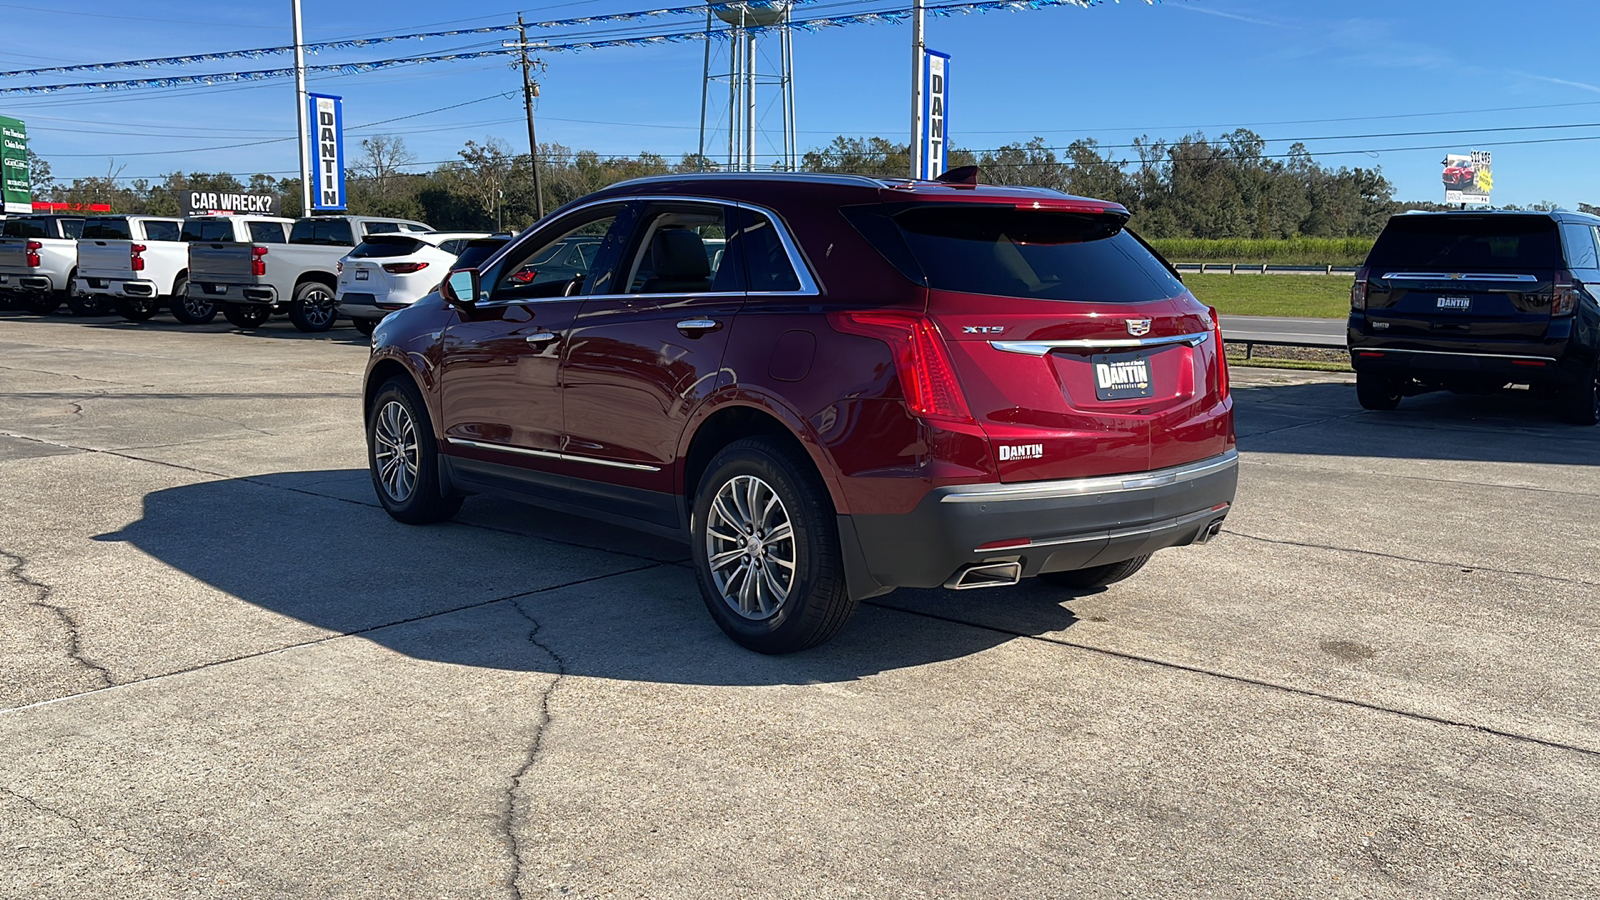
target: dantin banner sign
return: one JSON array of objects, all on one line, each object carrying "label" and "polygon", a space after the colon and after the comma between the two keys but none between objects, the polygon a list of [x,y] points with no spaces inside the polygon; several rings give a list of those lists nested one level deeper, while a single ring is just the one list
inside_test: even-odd
[{"label": "dantin banner sign", "polygon": [[311,145],[312,209],[316,211],[341,211],[346,209],[346,195],[344,171],[344,151],[342,129],[342,100],[339,96],[307,94],[312,128],[310,137]]},{"label": "dantin banner sign", "polygon": [[950,64],[950,55],[925,49],[923,72],[922,148],[920,177],[928,181],[944,173],[947,167],[948,129],[948,87]]}]

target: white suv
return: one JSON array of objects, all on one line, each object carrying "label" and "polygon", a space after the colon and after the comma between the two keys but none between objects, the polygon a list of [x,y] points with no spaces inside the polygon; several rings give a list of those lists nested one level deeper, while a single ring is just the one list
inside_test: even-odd
[{"label": "white suv", "polygon": [[356,328],[369,336],[380,320],[390,312],[410,305],[433,291],[448,273],[456,258],[470,241],[489,236],[480,232],[429,232],[425,233],[391,233],[371,235],[339,261],[337,286],[338,314],[351,319]]}]

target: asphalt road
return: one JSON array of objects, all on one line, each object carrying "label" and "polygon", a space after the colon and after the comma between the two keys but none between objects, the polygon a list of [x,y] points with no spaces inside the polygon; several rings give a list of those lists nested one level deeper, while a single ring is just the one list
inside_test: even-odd
[{"label": "asphalt road", "polygon": [[1600,622],[1600,430],[1559,426],[1536,398],[1424,396],[1387,415],[1360,411],[1346,375],[1234,371],[1244,475],[1237,509],[1217,543],[1160,554],[1134,581],[1079,597],[1033,585],[988,592],[904,591],[870,602],[837,641],[805,654],[771,659],[739,650],[711,625],[676,545],[558,515],[473,499],[459,523],[422,529],[396,525],[375,506],[364,468],[357,393],[365,343],[348,329],[309,339],[275,323],[259,334],[0,314],[0,859],[0,895],[7,898],[328,897],[1592,897],[1600,894],[1600,687],[1594,663]]},{"label": "asphalt road", "polygon": [[1220,317],[1225,341],[1255,341],[1302,346],[1323,346],[1335,348],[1345,348],[1347,338],[1346,319],[1333,319],[1225,315]]}]

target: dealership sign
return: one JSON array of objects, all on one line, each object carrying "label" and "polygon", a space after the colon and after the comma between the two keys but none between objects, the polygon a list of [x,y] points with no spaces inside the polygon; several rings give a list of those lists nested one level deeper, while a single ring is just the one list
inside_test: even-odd
[{"label": "dealership sign", "polygon": [[279,209],[279,199],[276,195],[209,191],[183,191],[179,197],[181,215],[187,216],[243,214],[277,216]]},{"label": "dealership sign", "polygon": [[308,94],[311,129],[311,148],[312,210],[333,211],[346,209],[344,170],[344,152],[342,130],[342,100],[338,96]]},{"label": "dealership sign", "polygon": [[0,213],[27,213],[32,211],[31,174],[26,129],[23,122],[16,119],[0,116]]},{"label": "dealership sign", "polygon": [[947,93],[950,57],[946,54],[924,49],[923,96],[920,179],[930,180],[944,173],[947,167],[948,130],[947,123],[948,101]]},{"label": "dealership sign", "polygon": [[1445,203],[1452,204],[1489,205],[1493,182],[1491,170],[1492,154],[1488,151],[1472,151],[1467,155],[1453,154],[1447,155],[1443,162],[1443,182],[1445,190]]}]

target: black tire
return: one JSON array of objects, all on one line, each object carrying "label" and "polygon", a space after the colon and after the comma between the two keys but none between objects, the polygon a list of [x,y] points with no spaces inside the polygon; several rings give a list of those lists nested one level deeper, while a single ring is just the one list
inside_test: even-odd
[{"label": "black tire", "polygon": [[307,333],[319,333],[328,331],[337,320],[337,304],[334,290],[321,282],[308,281],[297,287],[294,299],[289,310],[289,317],[297,330]]},{"label": "black tire", "polygon": [[1584,382],[1573,386],[1560,396],[1562,420],[1571,424],[1583,426],[1593,426],[1600,423],[1600,363],[1592,368]]},{"label": "black tire", "polygon": [[196,298],[189,297],[187,279],[180,278],[175,283],[169,303],[172,314],[179,322],[188,325],[203,325],[211,323],[217,317],[218,311],[215,302],[203,296]]},{"label": "black tire", "polygon": [[[458,495],[445,495],[440,484],[437,444],[423,399],[411,379],[397,376],[384,384],[372,404],[366,427],[370,473],[378,499],[390,516],[403,523],[414,525],[430,524],[450,519],[460,510],[464,499]],[[401,490],[408,476],[409,486]]]},{"label": "black tire", "polygon": [[1147,554],[1120,562],[1074,570],[1042,573],[1037,576],[1040,581],[1058,587],[1080,590],[1099,588],[1127,579],[1144,567],[1151,555]]},{"label": "black tire", "polygon": [[[726,446],[713,458],[696,493],[692,523],[692,556],[702,597],[715,622],[732,640],[753,651],[770,654],[794,652],[823,643],[837,634],[850,619],[857,605],[847,591],[833,505],[811,462],[798,452],[768,438],[746,438]],[[758,502],[764,508],[759,515],[748,515],[717,501],[724,489],[736,493],[755,481],[778,503]],[[713,571],[712,555],[724,556],[731,551],[739,554]],[[742,532],[730,524],[729,514],[751,526]],[[779,538],[784,520],[789,524],[789,538]],[[730,540],[736,530],[745,543]]]},{"label": "black tire", "polygon": [[223,315],[229,323],[242,330],[251,330],[265,323],[271,315],[271,307],[261,304],[241,304],[224,302],[219,304]]},{"label": "black tire", "polygon": [[1358,401],[1365,410],[1392,410],[1398,407],[1402,398],[1400,381],[1395,378],[1372,373],[1358,372],[1356,385]]},{"label": "black tire", "polygon": [[108,315],[111,311],[111,299],[105,295],[85,295],[69,296],[66,302],[74,316],[83,317],[94,317]]},{"label": "black tire", "polygon": [[36,315],[42,316],[52,314],[63,303],[63,296],[54,292],[35,292],[24,295],[21,305],[26,310]]},{"label": "black tire", "polygon": [[368,318],[354,318],[352,323],[356,330],[365,336],[370,338],[381,320]]},{"label": "black tire", "polygon": [[120,298],[115,298],[114,305],[117,314],[129,321],[138,322],[146,321],[155,316],[160,309],[159,301],[155,298]]}]

